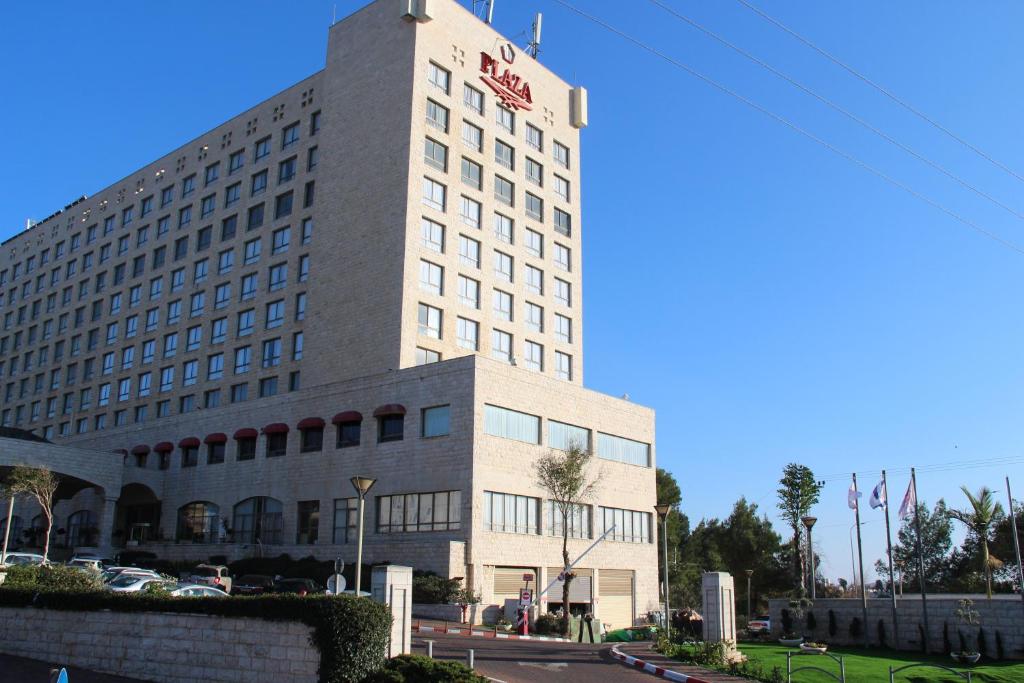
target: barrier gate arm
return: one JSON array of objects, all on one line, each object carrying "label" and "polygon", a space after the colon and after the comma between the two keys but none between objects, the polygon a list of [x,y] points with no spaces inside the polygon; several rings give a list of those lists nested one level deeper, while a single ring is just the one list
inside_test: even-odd
[{"label": "barrier gate arm", "polygon": [[[581,554],[571,563],[567,567],[563,568],[561,576],[570,571],[588,554],[601,542],[603,541],[608,534],[615,530],[616,526],[612,525],[600,536]],[[538,592],[527,608],[527,610],[539,604],[540,598],[550,590],[560,579],[556,578],[542,591]],[[566,610],[568,606],[563,606]]]}]

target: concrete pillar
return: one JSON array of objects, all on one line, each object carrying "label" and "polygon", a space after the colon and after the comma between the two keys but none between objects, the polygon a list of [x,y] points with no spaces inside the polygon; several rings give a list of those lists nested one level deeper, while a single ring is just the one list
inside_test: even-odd
[{"label": "concrete pillar", "polygon": [[113,528],[116,518],[116,506],[118,499],[104,496],[102,500],[101,509],[98,517],[97,524],[99,531],[99,536],[97,540],[97,548],[100,555],[107,557],[112,557],[114,550],[112,542]]},{"label": "concrete pillar", "polygon": [[371,595],[374,600],[389,605],[393,618],[389,649],[389,657],[411,653],[412,567],[392,565],[373,567],[371,579]]},{"label": "concrete pillar", "polygon": [[709,642],[717,642],[726,641],[734,644],[736,640],[735,615],[735,598],[733,577],[729,574],[724,572],[707,572],[702,575],[703,631],[704,641]]}]

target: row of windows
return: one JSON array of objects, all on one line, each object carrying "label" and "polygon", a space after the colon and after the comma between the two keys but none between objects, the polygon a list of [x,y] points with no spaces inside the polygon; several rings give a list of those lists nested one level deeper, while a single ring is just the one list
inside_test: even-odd
[{"label": "row of windows", "polygon": [[[425,175],[422,182],[422,205],[442,213],[448,212],[449,190],[447,185]],[[460,220],[469,226],[480,229],[481,203],[463,195],[460,199],[459,214]],[[504,205],[514,208],[514,184],[495,174],[495,198]],[[553,207],[552,216],[555,232],[568,237],[572,235],[572,222],[570,213]],[[543,203],[537,198],[531,199],[532,195],[526,192],[526,215],[543,223]],[[511,231],[508,236],[511,240]]]},{"label": "row of windows", "polygon": [[[546,523],[542,529],[539,523],[541,499],[529,496],[486,491],[484,495],[484,530],[504,533],[561,535],[564,528],[562,510],[559,504],[551,500],[545,501]],[[608,540],[636,543],[652,543],[650,513],[599,506],[597,510],[596,529],[598,536],[610,530]],[[589,505],[566,505],[566,516],[570,538],[593,539],[591,517],[593,508]]]}]

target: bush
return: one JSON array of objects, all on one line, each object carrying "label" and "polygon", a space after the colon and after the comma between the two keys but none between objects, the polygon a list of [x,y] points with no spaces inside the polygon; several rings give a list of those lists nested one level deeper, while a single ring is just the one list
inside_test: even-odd
[{"label": "bush", "polygon": [[943,637],[943,646],[944,654],[948,655],[952,653],[952,644],[949,635],[949,626],[948,622],[944,622],[942,635]]},{"label": "bush", "polygon": [[833,638],[837,635],[838,627],[836,617],[834,611],[830,609],[828,612],[828,632],[829,636]]},{"label": "bush", "polygon": [[998,660],[1002,660],[1005,658],[1005,654],[1003,640],[1001,634],[997,629],[995,639],[996,637],[996,657]]},{"label": "bush", "polygon": [[7,577],[3,585],[4,589],[39,591],[44,590],[85,591],[93,591],[102,589],[102,582],[96,573],[73,568],[61,565],[25,565],[7,567]]},{"label": "bush", "polygon": [[877,633],[879,645],[884,648],[887,647],[887,637],[885,623],[883,619],[879,619],[877,625]]},{"label": "bush", "polygon": [[854,639],[859,639],[863,633],[862,624],[859,617],[853,617],[850,623],[849,630],[850,637]]},{"label": "bush", "polygon": [[958,629],[958,636],[960,649],[959,651],[963,653],[968,651],[968,648],[966,644],[966,640],[964,636],[963,632]]},{"label": "bush", "polygon": [[983,627],[979,629],[977,640],[977,649],[983,658],[987,658],[988,654],[987,641],[986,635]]},{"label": "bush", "polygon": [[791,612],[784,607],[781,612],[781,621],[784,634],[793,634],[793,618]]},{"label": "bush", "polygon": [[557,635],[565,635],[563,628],[563,624],[562,620],[552,613],[546,613],[537,618],[534,625],[534,630],[537,634],[544,635],[554,634]]},{"label": "bush", "polygon": [[194,613],[230,617],[258,618],[275,621],[297,621],[313,627],[311,641],[321,654],[319,674],[319,683],[356,683],[384,667],[391,628],[391,616],[387,606],[367,599],[345,596],[273,594],[260,596],[223,598],[192,598],[185,600],[142,593],[115,593],[107,591],[73,592],[69,591],[10,589],[5,584],[0,590],[0,607],[34,607],[66,611],[93,611]]},{"label": "bush", "polygon": [[816,617],[812,611],[808,611],[806,615],[805,621],[806,627],[812,633],[816,630],[817,626]]},{"label": "bush", "polygon": [[433,660],[423,656],[401,655],[388,661],[384,668],[364,678],[363,683],[485,683],[487,679],[474,673],[466,666],[457,662]]},{"label": "bush", "polygon": [[461,584],[460,580],[443,578],[432,572],[417,572],[413,579],[413,602],[420,604],[447,604],[456,602],[460,592]]}]

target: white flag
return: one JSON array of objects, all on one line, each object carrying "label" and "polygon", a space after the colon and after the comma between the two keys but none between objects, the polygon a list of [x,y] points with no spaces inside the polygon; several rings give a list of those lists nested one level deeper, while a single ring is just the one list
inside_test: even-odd
[{"label": "white flag", "polygon": [[852,483],[848,492],[848,505],[850,509],[856,510],[858,507],[858,499],[862,494],[858,491],[856,491],[854,483]]},{"label": "white flag", "polygon": [[873,490],[869,500],[871,508],[876,509],[887,504],[887,496],[883,482],[879,482]]},{"label": "white flag", "polygon": [[913,515],[917,504],[915,492],[913,488],[913,481],[908,486],[908,487],[898,513],[900,518],[905,518]]}]

